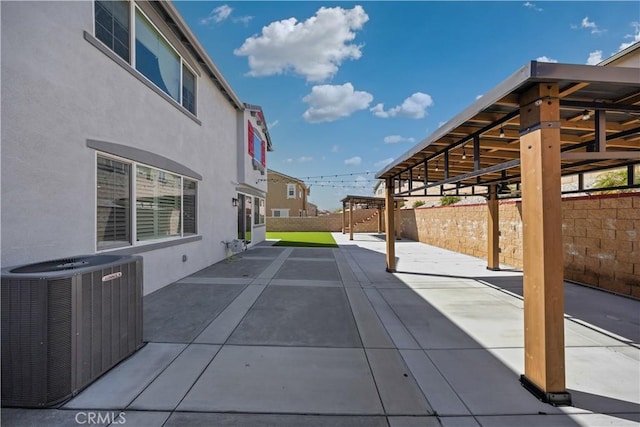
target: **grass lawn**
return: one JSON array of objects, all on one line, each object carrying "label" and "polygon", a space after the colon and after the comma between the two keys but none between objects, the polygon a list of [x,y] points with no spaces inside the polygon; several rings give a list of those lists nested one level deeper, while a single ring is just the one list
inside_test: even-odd
[{"label": "grass lawn", "polygon": [[330,232],[266,232],[266,239],[281,239],[273,245],[276,246],[305,247],[321,247],[336,248],[338,247]]}]

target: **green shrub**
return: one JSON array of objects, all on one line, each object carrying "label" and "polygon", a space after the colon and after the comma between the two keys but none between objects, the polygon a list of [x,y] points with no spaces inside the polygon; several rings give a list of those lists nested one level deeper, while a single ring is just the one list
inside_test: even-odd
[{"label": "green shrub", "polygon": [[[611,171],[599,174],[596,178],[593,187],[596,188],[602,188],[604,189],[614,187],[623,186],[627,185],[627,173],[626,169]],[[608,194],[628,191],[630,190],[604,190],[597,193],[604,194]]]},{"label": "green shrub", "polygon": [[440,198],[440,202],[441,206],[445,206],[452,205],[459,202],[462,199],[458,196],[448,195],[447,196],[443,196]]},{"label": "green shrub", "polygon": [[418,200],[413,202],[413,208],[417,208],[424,205],[425,203],[425,202],[421,200]]}]

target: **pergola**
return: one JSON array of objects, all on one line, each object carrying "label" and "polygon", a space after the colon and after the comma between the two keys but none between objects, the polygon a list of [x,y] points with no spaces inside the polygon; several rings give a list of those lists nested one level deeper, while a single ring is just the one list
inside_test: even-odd
[{"label": "pergola", "polygon": [[[498,192],[506,183],[520,186],[522,200],[524,289],[525,371],[521,383],[543,401],[557,405],[570,404],[571,398],[565,387],[563,260],[561,203],[561,175],[578,175],[579,189],[583,188],[583,174],[616,167],[627,168],[627,187],[638,187],[633,169],[640,161],[640,69],[633,68],[545,63],[531,61],[377,174],[376,178],[385,179],[385,198],[390,204],[394,197],[427,194],[428,188],[452,189],[485,187],[488,201],[488,269],[499,269]],[[387,271],[396,271],[395,240],[393,233],[386,233]],[[394,229],[394,217],[387,209],[386,218],[388,230]]]},{"label": "pergola", "polygon": [[[350,237],[350,240],[353,240],[354,227],[353,218],[353,210],[356,205],[364,205],[368,208],[378,208],[378,220],[377,227],[378,233],[382,232],[383,225],[382,223],[383,211],[386,206],[386,199],[382,197],[359,196],[353,195],[348,195],[341,200],[342,204],[342,233],[345,234],[347,224],[346,217],[346,207],[349,206],[348,225]],[[396,210],[400,208],[400,202],[404,201],[404,199],[395,199],[389,206],[395,205]],[[400,230],[398,226],[396,229],[396,237],[400,239]]]}]

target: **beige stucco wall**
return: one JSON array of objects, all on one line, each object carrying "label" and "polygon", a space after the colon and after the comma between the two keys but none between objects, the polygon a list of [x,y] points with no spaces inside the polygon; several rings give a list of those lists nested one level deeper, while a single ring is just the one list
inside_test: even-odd
[{"label": "beige stucco wall", "polygon": [[[266,210],[267,217],[271,217],[274,209],[278,210],[289,209],[289,217],[299,217],[300,211],[308,211],[306,189],[304,185],[298,181],[295,181],[286,176],[273,171],[268,171],[268,178]],[[295,198],[287,198],[287,184],[296,184],[296,190]],[[310,215],[309,211],[305,214]]]}]

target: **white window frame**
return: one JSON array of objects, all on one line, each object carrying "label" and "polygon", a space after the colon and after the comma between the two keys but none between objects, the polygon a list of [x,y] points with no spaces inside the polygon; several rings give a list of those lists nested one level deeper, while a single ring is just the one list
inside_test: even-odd
[{"label": "white window frame", "polygon": [[[198,75],[191,66],[157,26],[149,16],[133,1],[129,0],[129,59],[128,64],[136,73],[150,83],[183,109],[189,113],[197,117],[198,108],[197,103]],[[180,59],[180,100],[176,101],[173,97],[158,86],[146,76],[136,69],[136,64],[136,11],[139,11],[141,14],[151,25],[165,41]],[[183,106],[183,65],[194,75],[194,111],[192,112]],[[92,3],[92,26],[93,36],[104,46],[108,49],[113,52],[109,47],[96,37],[95,18],[95,0]]]},{"label": "white window frame", "polygon": [[[256,205],[255,201],[257,200],[258,201],[257,205],[257,209],[254,210],[254,216],[253,225],[256,226],[261,226],[266,224],[266,202],[265,198],[257,196],[253,196],[254,200],[254,205]],[[258,222],[255,221],[255,215],[256,211],[258,215]],[[260,209],[264,210],[264,215],[260,215]]]},{"label": "white window frame", "polygon": [[[101,152],[96,152],[94,158],[94,245],[97,253],[107,252],[126,248],[146,246],[160,242],[170,241],[174,241],[199,235],[199,222],[200,218],[199,211],[199,197],[198,197],[201,181],[192,177],[184,175],[150,165],[107,153]],[[141,241],[137,240],[137,198],[136,179],[138,166],[142,166],[180,177],[181,201],[181,220],[180,235],[176,236],[145,240]],[[130,240],[129,244],[105,249],[98,249],[97,218],[96,210],[98,197],[97,190],[97,160],[99,156],[108,159],[128,164],[131,171],[131,181],[129,182],[130,192],[130,216],[129,220],[131,228],[130,233]],[[184,221],[182,217],[184,213],[184,199],[183,195],[185,179],[196,182],[196,233],[184,234]]]},{"label": "white window frame", "polygon": [[[296,185],[294,184],[289,184],[291,183],[287,184],[287,189],[286,191],[287,199],[295,199],[296,197]],[[291,195],[291,193],[293,190],[293,195]]]},{"label": "white window frame", "polygon": [[282,218],[289,217],[289,210],[291,209],[271,209],[271,215],[272,217],[276,217],[275,214],[276,211],[280,213],[280,216],[278,217]]}]

